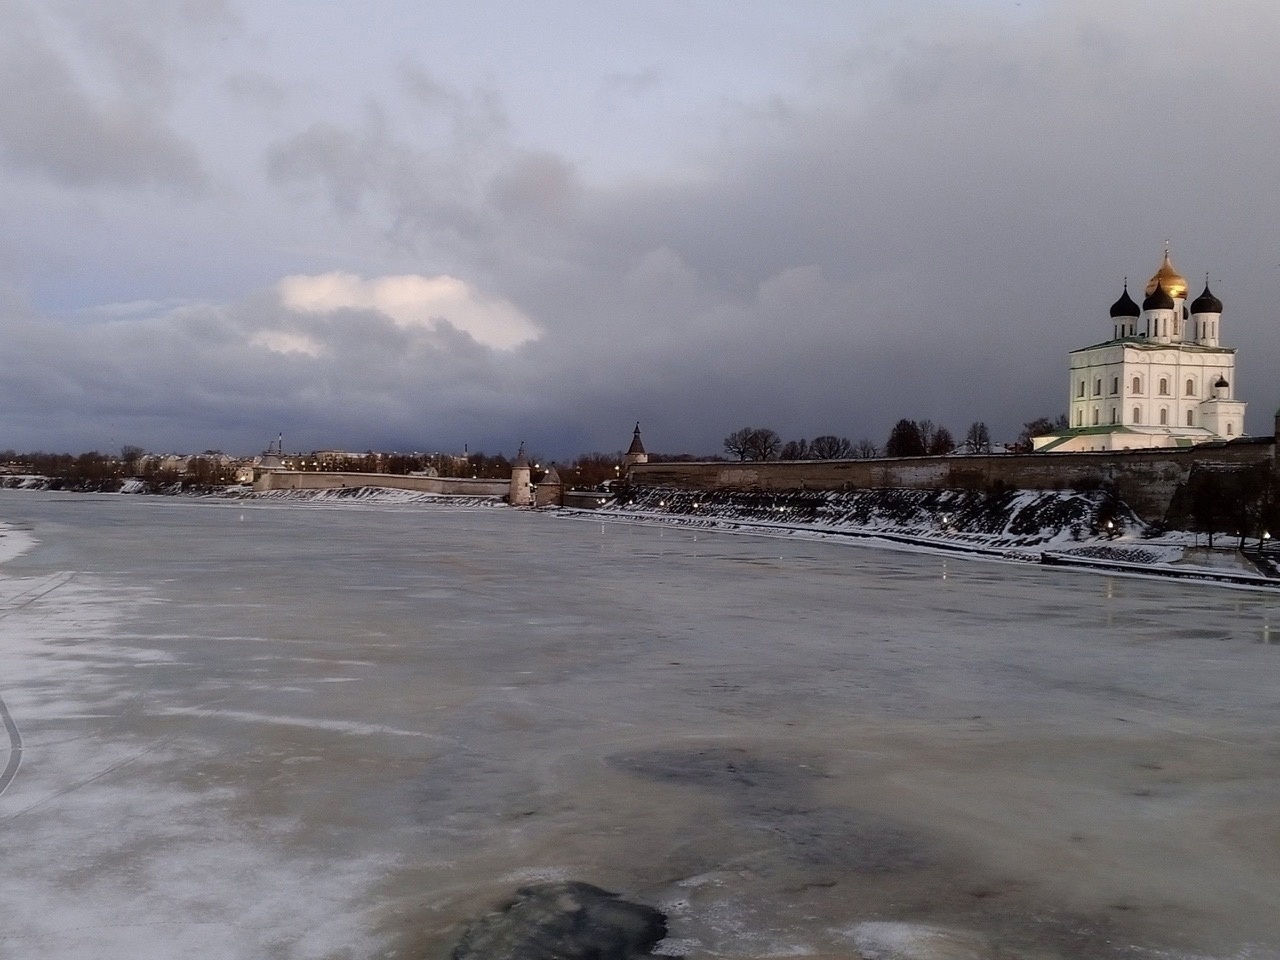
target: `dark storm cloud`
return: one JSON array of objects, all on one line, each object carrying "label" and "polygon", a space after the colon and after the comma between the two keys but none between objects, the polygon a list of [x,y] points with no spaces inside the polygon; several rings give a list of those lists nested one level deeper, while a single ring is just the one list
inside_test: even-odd
[{"label": "dark storm cloud", "polygon": [[[95,323],[57,322],[30,314],[7,324],[8,342],[27,362],[0,370],[0,394],[16,399],[9,409],[8,434],[39,444],[35,431],[62,430],[69,445],[103,445],[106,432],[122,443],[145,440],[148,446],[174,450],[188,446],[242,448],[248,433],[264,447],[268,433],[283,430],[310,449],[336,442],[364,448],[374,442],[403,447],[431,438],[433,421],[451,435],[480,434],[481,425],[502,414],[519,388],[503,352],[487,348],[450,324],[403,326],[376,310],[337,310],[303,315],[283,307],[278,297],[266,293],[233,308],[192,304],[140,317],[101,319]],[[321,347],[315,354],[268,345],[263,334],[285,331]],[[93,421],[96,434],[80,425]],[[437,424],[446,415],[455,422]]]},{"label": "dark storm cloud", "polygon": [[[1024,421],[1063,408],[1066,352],[1108,335],[1107,309],[1127,273],[1136,289],[1156,269],[1165,239],[1194,287],[1207,269],[1226,305],[1224,339],[1240,348],[1240,394],[1264,415],[1279,400],[1264,373],[1280,361],[1280,342],[1270,325],[1277,262],[1273,181],[1280,91],[1265,40],[1278,15],[1252,8],[1250,26],[1224,15],[1207,25],[1192,6],[1087,2],[1008,10],[974,4],[881,8],[810,56],[804,83],[764,94],[726,95],[672,133],[671,155],[637,176],[601,170],[571,148],[519,132],[514,93],[495,82],[468,86],[397,52],[384,64],[389,87],[354,91],[351,109],[297,113],[305,84],[238,66],[221,88],[272,112],[272,142],[253,141],[270,191],[262,206],[299,225],[286,241],[231,237],[278,265],[243,290],[268,287],[290,274],[341,288],[312,310],[288,305],[273,288],[229,298],[229,305],[148,308],[137,315],[11,320],[15,364],[0,382],[17,424],[57,422],[90,438],[106,416],[124,442],[185,444],[242,448],[282,429],[307,446],[482,446],[510,451],[522,437],[552,456],[622,446],[638,417],[651,449],[717,453],[722,436],[743,425],[770,425],[789,438],[834,433],[882,441],[898,417],[933,418],[959,433],[979,418],[1010,440]],[[0,146],[27,142],[28,168],[63,178],[139,178],[167,157],[181,171],[182,141],[165,153],[164,97],[127,100],[141,123],[134,167],[102,148],[81,159],[60,128],[44,147],[0,93]],[[605,97],[618,120],[679,79],[667,65],[631,72],[599,71],[584,82],[584,103]],[[79,88],[54,49],[34,33],[21,55],[71,111],[94,118],[111,96]],[[391,288],[417,296],[447,288],[458,294],[434,312],[405,314]],[[182,86],[171,54],[140,62],[137,82]],[[484,317],[521,332],[506,341],[486,339]],[[126,52],[138,39],[128,33],[108,46]],[[96,141],[126,149],[90,122]]]},{"label": "dark storm cloud", "polygon": [[[1023,420],[1059,409],[1065,350],[1102,338],[1119,274],[1154,269],[1165,235],[1192,233],[1199,174],[1225,161],[1205,142],[1227,127],[1206,109],[1229,93],[1204,93],[1196,65],[1167,68],[1158,53],[1143,53],[1140,30],[1101,35],[1096,22],[1049,12],[1070,22],[1019,28],[999,20],[937,29],[891,50],[858,49],[825,77],[825,97],[731,111],[689,175],[609,185],[584,185],[568,159],[505,144],[496,124],[481,139],[455,135],[432,150],[417,150],[383,123],[367,123],[363,130],[304,131],[273,151],[273,171],[280,180],[322,183],[337,208],[350,211],[359,197],[425,250],[465,259],[478,241],[486,252],[471,261],[549,332],[512,359],[541,390],[532,406],[553,443],[557,425],[583,410],[579,440],[609,446],[604,424],[642,417],[670,447],[715,451],[720,437],[743,423],[770,423],[789,436],[841,432],[881,440],[897,417],[930,417],[962,432],[970,420],[985,419],[1010,438]],[[1168,107],[1159,150],[1144,148],[1153,92],[1135,77],[1154,74]],[[475,104],[425,82],[422,97],[458,117],[475,111]],[[1207,139],[1174,135],[1196,116]]]}]

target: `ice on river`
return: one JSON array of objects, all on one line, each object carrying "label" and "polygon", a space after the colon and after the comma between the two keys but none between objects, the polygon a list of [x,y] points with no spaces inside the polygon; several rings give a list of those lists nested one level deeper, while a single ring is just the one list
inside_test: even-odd
[{"label": "ice on river", "polygon": [[6,881],[0,888],[0,957],[444,958],[465,924],[531,883],[566,880],[594,884],[668,915],[662,954],[693,957],[996,958],[1280,957],[1280,696],[1280,611],[1272,594],[836,544],[563,519],[516,511],[423,505],[236,503],[0,491],[11,557],[0,570],[0,695],[13,722],[0,742],[0,765],[17,766],[0,799]]}]

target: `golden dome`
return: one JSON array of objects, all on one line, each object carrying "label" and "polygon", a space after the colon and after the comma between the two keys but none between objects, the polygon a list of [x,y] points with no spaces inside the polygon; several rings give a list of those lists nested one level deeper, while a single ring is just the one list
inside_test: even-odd
[{"label": "golden dome", "polygon": [[1157,285],[1162,285],[1171,298],[1178,299],[1185,299],[1187,292],[1187,280],[1177,272],[1171,263],[1168,250],[1166,250],[1162,264],[1156,273],[1147,284],[1145,292],[1148,297],[1155,292]]}]

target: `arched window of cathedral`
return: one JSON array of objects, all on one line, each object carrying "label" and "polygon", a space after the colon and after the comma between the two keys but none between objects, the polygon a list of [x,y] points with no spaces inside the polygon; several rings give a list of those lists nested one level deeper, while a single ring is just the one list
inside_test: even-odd
[{"label": "arched window of cathedral", "polygon": [[1102,380],[1100,377],[1095,379],[1095,382],[1093,392],[1093,396],[1100,396],[1102,391]]},{"label": "arched window of cathedral", "polygon": [[1194,379],[1188,378],[1186,382],[1186,396],[1195,396],[1195,384]]},{"label": "arched window of cathedral", "polygon": [[1132,393],[1137,394],[1141,393],[1141,382],[1139,377],[1135,376],[1132,381]]},{"label": "arched window of cathedral", "polygon": [[1086,385],[1084,380],[1081,380],[1078,385],[1077,396],[1079,398],[1083,398],[1085,394]]},{"label": "arched window of cathedral", "polygon": [[1160,378],[1159,383],[1159,394],[1166,397],[1169,393],[1169,382],[1167,378]]},{"label": "arched window of cathedral", "polygon": [[1096,407],[1093,411],[1092,420],[1092,424],[1096,426],[1099,422],[1099,411]]},{"label": "arched window of cathedral", "polygon": [[1160,425],[1168,425],[1168,408],[1161,408],[1159,414],[1159,419]]},{"label": "arched window of cathedral", "polygon": [[1193,411],[1188,410],[1186,416],[1187,426],[1194,426],[1194,418]]},{"label": "arched window of cathedral", "polygon": [[1111,388],[1111,392],[1113,396],[1119,393],[1119,377],[1113,377],[1113,382]]},{"label": "arched window of cathedral", "polygon": [[1118,415],[1118,410],[1113,406],[1110,411],[1110,421],[1113,425],[1117,423]]},{"label": "arched window of cathedral", "polygon": [[1134,424],[1141,424],[1141,412],[1139,407],[1133,407],[1133,417],[1132,419]]},{"label": "arched window of cathedral", "polygon": [[1233,425],[1231,422],[1228,422],[1226,426],[1227,427],[1226,431],[1226,435],[1230,436],[1234,434]]},{"label": "arched window of cathedral", "polygon": [[1078,410],[1076,414],[1076,426],[1079,427],[1083,425],[1083,410]]}]

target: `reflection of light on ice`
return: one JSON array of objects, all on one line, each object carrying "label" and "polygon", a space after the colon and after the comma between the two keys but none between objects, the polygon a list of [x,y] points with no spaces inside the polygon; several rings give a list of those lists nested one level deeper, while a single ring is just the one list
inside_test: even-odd
[{"label": "reflection of light on ice", "polygon": [[895,922],[865,922],[857,925],[844,933],[853,939],[861,956],[866,960],[980,960],[993,956],[992,949],[986,938],[973,933],[926,925]]}]

